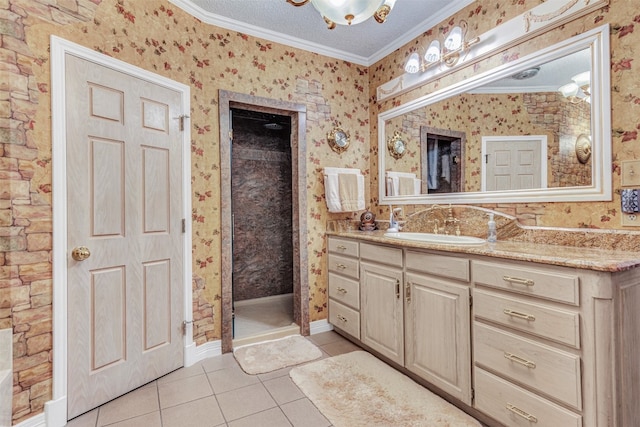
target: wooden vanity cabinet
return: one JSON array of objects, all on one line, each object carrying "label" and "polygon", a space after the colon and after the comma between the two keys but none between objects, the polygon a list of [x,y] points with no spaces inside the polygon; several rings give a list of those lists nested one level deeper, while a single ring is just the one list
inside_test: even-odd
[{"label": "wooden vanity cabinet", "polygon": [[404,358],[403,289],[404,285],[402,265],[403,261],[402,249],[364,243],[360,243],[361,317],[361,339],[362,343],[384,356],[400,365],[404,365]]},{"label": "wooden vanity cabinet", "polygon": [[471,369],[470,311],[469,260],[463,257],[445,256],[430,253],[408,250],[405,256],[406,277],[405,284],[405,367],[447,393],[470,406],[472,402]]},{"label": "wooden vanity cabinet", "polygon": [[360,291],[359,276],[360,272],[359,263],[359,243],[356,241],[331,237],[328,241],[328,289],[329,301],[328,305],[329,315],[329,322],[337,328],[356,339],[360,339]]},{"label": "wooden vanity cabinet", "polygon": [[462,407],[471,407],[488,417],[487,424],[520,427],[629,427],[637,425],[640,416],[640,268],[611,272],[585,268],[575,268],[473,254],[454,253],[373,243],[364,239],[339,238],[331,236],[329,240],[329,321],[338,329],[444,392]]}]

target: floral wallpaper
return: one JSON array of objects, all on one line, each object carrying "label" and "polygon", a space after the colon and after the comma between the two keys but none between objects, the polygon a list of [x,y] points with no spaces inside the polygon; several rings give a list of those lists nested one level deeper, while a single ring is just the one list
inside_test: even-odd
[{"label": "floral wallpaper", "polygon": [[[479,0],[370,67],[364,67],[208,25],[163,0],[0,0],[0,61],[4,78],[0,79],[0,307],[0,328],[12,328],[14,361],[13,390],[13,423],[18,423],[40,413],[52,394],[52,274],[51,265],[52,235],[51,92],[49,38],[52,34],[191,86],[192,183],[194,339],[198,345],[220,338],[220,181],[218,89],[307,104],[307,209],[309,266],[310,321],[326,319],[326,252],[324,237],[327,219],[354,219],[360,215],[328,214],[324,197],[322,167],[329,166],[361,168],[370,184],[367,196],[370,208],[383,214],[388,207],[377,205],[377,113],[533,51],[541,47],[606,23],[611,23],[611,48],[614,190],[620,190],[620,162],[636,158],[640,123],[640,81],[637,70],[640,53],[640,14],[633,0],[610,0],[610,5],[510,49],[388,101],[378,103],[374,97],[377,86],[401,74],[408,55],[436,35],[444,33],[459,19],[467,19],[471,31],[480,34],[538,4],[540,0]],[[612,202],[485,205],[518,217],[523,224],[564,227],[591,227],[620,229],[618,194]],[[351,133],[351,149],[341,154],[334,153],[326,144],[326,132],[338,125]],[[406,212],[421,210],[424,206],[408,206]]]}]

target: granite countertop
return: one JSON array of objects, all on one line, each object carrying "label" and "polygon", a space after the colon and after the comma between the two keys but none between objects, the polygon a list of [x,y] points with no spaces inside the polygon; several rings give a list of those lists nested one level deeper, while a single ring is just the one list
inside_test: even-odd
[{"label": "granite countertop", "polygon": [[640,252],[632,252],[624,250],[617,250],[535,243],[523,241],[511,241],[507,240],[477,245],[466,245],[436,244],[402,240],[384,237],[385,230],[367,231],[354,231],[342,230],[340,231],[327,231],[327,235],[358,239],[364,241],[386,244],[406,248],[428,249],[454,253],[479,255],[505,259],[525,261],[569,267],[608,272],[615,272],[628,270],[640,266]]}]

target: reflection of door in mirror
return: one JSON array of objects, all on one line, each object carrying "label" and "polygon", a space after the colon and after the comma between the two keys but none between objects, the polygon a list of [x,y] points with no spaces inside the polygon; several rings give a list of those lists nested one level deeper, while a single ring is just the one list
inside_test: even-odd
[{"label": "reflection of door in mirror", "polygon": [[482,191],[499,191],[547,188],[547,170],[546,166],[547,156],[547,136],[541,135],[539,136],[499,136],[482,138]]},{"label": "reflection of door in mirror", "polygon": [[420,131],[421,169],[422,193],[426,194],[463,192],[462,171],[464,167],[462,152],[466,139],[466,133],[458,131],[421,126]]}]

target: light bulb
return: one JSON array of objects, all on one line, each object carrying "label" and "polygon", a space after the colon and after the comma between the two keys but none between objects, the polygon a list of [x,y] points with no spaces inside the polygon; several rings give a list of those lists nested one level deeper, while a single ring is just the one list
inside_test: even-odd
[{"label": "light bulb", "polygon": [[430,44],[425,54],[424,58],[427,62],[432,63],[438,62],[440,59],[440,44],[438,40],[433,40]]},{"label": "light bulb", "polygon": [[407,73],[414,74],[418,72],[420,68],[420,63],[419,56],[418,54],[414,52],[410,56],[405,66],[405,70]]},{"label": "light bulb", "polygon": [[444,42],[444,45],[447,50],[454,50],[458,49],[462,46],[463,34],[461,26],[455,26],[448,35]]},{"label": "light bulb", "polygon": [[574,97],[578,94],[579,88],[579,86],[575,83],[569,83],[560,87],[558,90],[562,95],[568,98],[570,97]]}]

